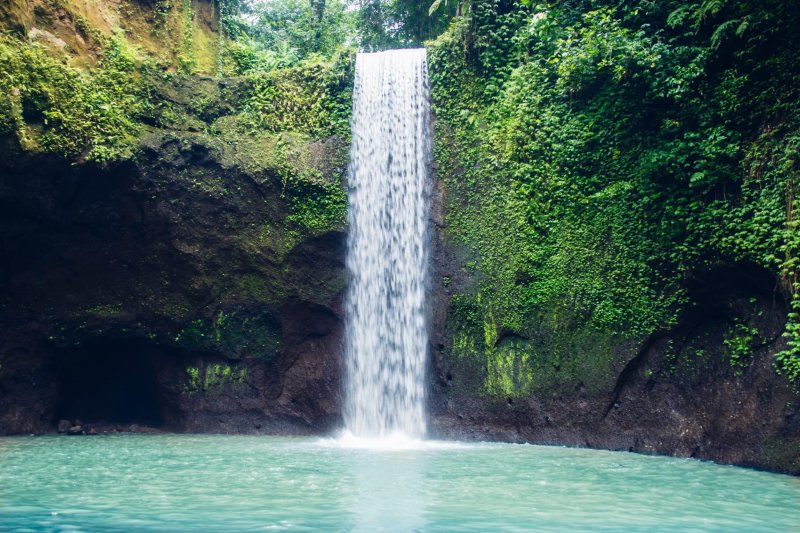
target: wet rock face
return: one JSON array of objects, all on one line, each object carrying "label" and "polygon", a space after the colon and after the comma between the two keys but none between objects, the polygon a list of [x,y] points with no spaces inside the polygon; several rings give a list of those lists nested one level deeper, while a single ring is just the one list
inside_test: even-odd
[{"label": "wet rock face", "polygon": [[[4,140],[0,156],[0,434],[56,431],[59,420],[81,419],[92,427],[127,427],[132,424],[175,431],[318,432],[339,424],[341,359],[341,296],[345,282],[343,228],[313,234],[287,220],[292,210],[282,195],[282,179],[271,166],[253,158],[243,161],[232,145],[199,133],[155,130],[144,136],[138,157],[110,168],[74,165],[54,157],[25,154]],[[341,159],[342,141],[314,142],[314,153],[327,160]],[[339,172],[327,179],[342,179]]]},{"label": "wet rock face", "polygon": [[[675,327],[643,339],[617,343],[613,349],[612,366],[613,380],[598,387],[589,374],[581,375],[572,388],[558,385],[517,398],[493,396],[480,389],[486,377],[485,363],[466,364],[454,355],[452,332],[448,327],[448,289],[439,289],[434,295],[431,377],[431,432],[446,438],[501,440],[610,449],[700,458],[800,475],[800,395],[773,369],[774,355],[786,346],[782,334],[788,310],[776,279],[769,273],[750,264],[722,264],[708,271],[696,273],[687,283],[691,304]],[[435,279],[458,277],[458,251],[450,247],[441,233],[436,242]],[[511,334],[498,342],[530,342]]]},{"label": "wet rock face", "polygon": [[[725,462],[800,472],[800,432],[792,420],[799,412],[798,397],[772,367],[774,353],[783,347],[782,333],[787,311],[774,278],[766,272],[750,265],[727,265],[702,273],[690,282],[690,293],[696,304],[687,311],[676,328],[648,340],[620,374],[604,419],[606,425],[619,427],[622,433],[634,438],[634,449],[658,451],[663,448],[676,455],[703,457]],[[637,426],[660,428],[655,435],[636,435]]]}]

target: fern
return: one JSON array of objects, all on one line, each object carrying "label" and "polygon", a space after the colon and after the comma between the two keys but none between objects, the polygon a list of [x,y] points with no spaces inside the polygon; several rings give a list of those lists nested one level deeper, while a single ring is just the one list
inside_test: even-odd
[{"label": "fern", "polygon": [[669,14],[667,18],[667,25],[672,28],[680,26],[684,21],[686,17],[689,12],[689,8],[687,6],[683,6],[676,9]]},{"label": "fern", "polygon": [[740,21],[736,19],[734,19],[725,22],[718,26],[711,36],[711,46],[714,48],[718,48],[725,36],[733,27],[738,25]]},{"label": "fern", "polygon": [[736,36],[741,36],[748,29],[750,20],[750,15],[746,16],[740,20],[740,23],[735,32]]},{"label": "fern", "polygon": [[725,6],[728,0],[704,0],[700,7],[699,12],[699,20],[704,20],[719,13]]},{"label": "fern", "polygon": [[714,48],[718,48],[725,36],[735,27],[733,34],[739,38],[744,32],[746,32],[749,26],[749,15],[740,19],[733,19],[725,22],[716,28],[711,37],[711,46]]}]

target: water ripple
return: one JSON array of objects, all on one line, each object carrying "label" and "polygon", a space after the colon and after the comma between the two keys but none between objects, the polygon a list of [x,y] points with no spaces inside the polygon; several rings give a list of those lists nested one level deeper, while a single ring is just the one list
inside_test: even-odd
[{"label": "water ripple", "polygon": [[410,531],[671,532],[788,532],[800,530],[800,480],[796,478],[688,460],[599,451],[520,445],[415,442],[411,447],[352,446],[344,440],[332,439],[172,435],[116,435],[95,437],[28,437],[0,438],[0,531],[319,531]]}]

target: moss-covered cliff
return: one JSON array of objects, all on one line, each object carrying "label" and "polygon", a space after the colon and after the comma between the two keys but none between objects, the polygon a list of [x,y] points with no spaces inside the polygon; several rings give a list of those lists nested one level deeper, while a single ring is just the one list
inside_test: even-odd
[{"label": "moss-covered cliff", "polygon": [[227,431],[321,431],[339,420],[340,296],[344,286],[343,241],[352,55],[310,60],[296,66],[237,78],[206,77],[216,69],[216,25],[212,3],[141,2],[15,2],[0,9],[6,25],[15,31],[0,36],[0,152],[0,280],[0,380],[0,433],[50,431],[59,418],[149,422],[169,429]]},{"label": "moss-covered cliff", "polygon": [[438,370],[443,431],[494,431],[509,438],[691,455],[795,471],[800,468],[800,429],[798,425],[796,314],[786,312],[797,305],[797,229],[792,218],[797,184],[798,93],[800,74],[794,51],[799,40],[797,12],[788,2],[651,3],[580,2],[552,3],[473,1],[471,17],[462,19],[432,45],[430,55],[442,208],[436,284],[440,287]]}]

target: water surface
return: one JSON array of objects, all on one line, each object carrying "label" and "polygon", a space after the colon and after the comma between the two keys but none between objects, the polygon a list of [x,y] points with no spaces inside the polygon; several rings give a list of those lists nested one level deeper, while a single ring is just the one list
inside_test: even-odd
[{"label": "water surface", "polygon": [[800,479],[697,461],[600,451],[506,444],[434,443],[372,449],[359,442],[297,438],[191,435],[113,435],[92,437],[49,436],[0,438],[0,531],[407,531],[678,532],[735,532],[800,531]]}]

